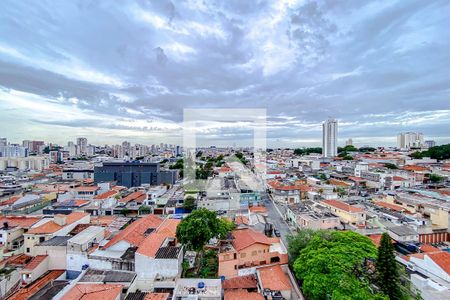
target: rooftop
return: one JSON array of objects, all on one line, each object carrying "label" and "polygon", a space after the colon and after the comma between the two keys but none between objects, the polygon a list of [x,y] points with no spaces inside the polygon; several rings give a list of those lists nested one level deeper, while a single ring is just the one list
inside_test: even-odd
[{"label": "rooftop", "polygon": [[55,236],[50,239],[38,244],[37,246],[65,246],[67,245],[67,241],[73,237],[71,236]]},{"label": "rooftop", "polygon": [[259,268],[258,271],[259,275],[262,289],[269,289],[273,291],[279,291],[288,290],[292,289],[292,285],[291,285],[289,277],[285,274],[280,265],[276,265],[274,266]]},{"label": "rooftop", "polygon": [[89,268],[83,276],[78,282],[92,282],[92,283],[96,282],[119,283],[129,283],[133,281],[136,276],[136,273],[128,271],[116,270],[103,270],[93,269]]},{"label": "rooftop", "polygon": [[96,300],[100,299],[105,300],[115,300],[121,293],[123,286],[118,284],[105,284],[77,284],[68,291],[60,300]]}]

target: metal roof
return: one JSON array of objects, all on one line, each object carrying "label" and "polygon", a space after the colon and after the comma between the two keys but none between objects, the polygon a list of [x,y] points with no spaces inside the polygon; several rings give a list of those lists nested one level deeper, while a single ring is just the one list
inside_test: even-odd
[{"label": "metal roof", "polygon": [[50,239],[39,244],[36,246],[65,246],[67,245],[67,241],[73,237],[71,236],[55,236]]}]

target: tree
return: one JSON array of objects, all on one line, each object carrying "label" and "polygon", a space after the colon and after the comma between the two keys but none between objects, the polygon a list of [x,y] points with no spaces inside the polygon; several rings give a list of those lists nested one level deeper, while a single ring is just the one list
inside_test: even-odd
[{"label": "tree", "polygon": [[308,155],[312,153],[316,153],[321,154],[322,152],[322,148],[320,147],[314,147],[310,148],[298,148],[294,150],[294,154],[297,155]]},{"label": "tree", "polygon": [[441,176],[436,174],[430,174],[429,179],[432,183],[438,183],[444,180],[444,177]]},{"label": "tree", "polygon": [[144,206],[139,207],[139,209],[138,210],[140,215],[150,214],[151,212],[151,208],[148,206],[142,205]]},{"label": "tree", "polygon": [[400,288],[399,270],[395,259],[394,248],[392,241],[390,237],[387,233],[383,233],[378,251],[378,254],[376,264],[377,279],[376,280],[378,286],[383,293],[388,296],[390,300],[402,299],[402,294]]},{"label": "tree", "polygon": [[335,299],[383,299],[383,296],[373,293],[368,286],[368,279],[364,277],[369,272],[357,272],[361,275],[356,275],[355,268],[363,268],[366,259],[376,259],[377,250],[370,239],[357,233],[349,231],[334,231],[328,234],[314,233],[307,245],[300,252],[293,265],[294,271],[298,279],[302,281],[303,292],[309,299],[314,300],[330,298]]},{"label": "tree", "polygon": [[385,163],[384,166],[389,169],[398,169],[398,166],[392,163]]},{"label": "tree", "polygon": [[205,244],[212,238],[225,236],[231,228],[228,223],[226,223],[217,217],[216,213],[203,208],[201,208],[192,212],[189,216],[182,220],[178,226],[176,232],[177,239],[189,249],[192,249],[198,251],[202,250]]},{"label": "tree", "polygon": [[313,237],[317,235],[322,236],[324,236],[329,235],[329,231],[320,230],[318,231],[312,229],[306,228],[308,229],[303,229],[299,231],[296,235],[289,235],[287,236],[288,246],[288,251],[290,255],[290,258],[293,259],[297,258],[300,254],[301,250],[302,250],[306,247]]},{"label": "tree", "polygon": [[190,211],[194,209],[195,207],[195,198],[192,196],[188,196],[184,199],[183,208],[186,210]]}]

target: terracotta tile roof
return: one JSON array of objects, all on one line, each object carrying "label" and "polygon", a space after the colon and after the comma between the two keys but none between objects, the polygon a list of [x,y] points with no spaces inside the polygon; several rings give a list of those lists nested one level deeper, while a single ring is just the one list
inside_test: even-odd
[{"label": "terracotta tile roof", "polygon": [[8,199],[1,202],[0,203],[1,206],[7,205],[11,205],[15,203],[15,202],[21,198],[21,196],[13,196]]},{"label": "terracotta tile roof", "polygon": [[250,212],[257,213],[265,213],[267,212],[267,208],[263,206],[251,206],[253,207],[249,207]]},{"label": "terracotta tile roof", "polygon": [[241,224],[248,225],[249,223],[249,218],[245,216],[236,216],[235,221],[236,224],[239,225],[243,225]]},{"label": "terracotta tile roof", "polygon": [[107,243],[102,247],[106,249],[110,247],[120,241],[124,240],[134,246],[138,246],[145,238],[144,233],[150,228],[157,228],[164,221],[156,215],[149,215],[139,219],[135,221],[122,230],[116,235]]},{"label": "terracotta tile roof", "polygon": [[415,165],[407,165],[402,168],[404,170],[417,172],[421,172],[428,171],[428,168],[426,167]]},{"label": "terracotta tile roof", "polygon": [[94,199],[99,200],[104,200],[114,196],[114,195],[118,194],[118,192],[114,190],[110,190],[106,192],[105,192],[94,197]]},{"label": "terracotta tile roof", "polygon": [[255,292],[248,292],[247,290],[243,289],[238,289],[236,290],[226,290],[224,293],[224,300],[264,300],[264,298],[261,293]]},{"label": "terracotta tile roof", "polygon": [[374,201],[374,204],[378,206],[387,208],[394,211],[405,211],[406,209],[399,205],[397,205],[389,203],[382,201]]},{"label": "terracotta tile roof", "polygon": [[117,284],[106,284],[101,283],[97,284],[77,284],[72,288],[64,295],[62,296],[61,300],[100,300],[98,299],[107,300],[115,300],[121,293],[123,285]]},{"label": "terracotta tile roof", "polygon": [[246,289],[257,288],[257,280],[256,275],[252,274],[244,276],[239,276],[231,278],[224,280],[222,285],[223,289]]},{"label": "terracotta tile roof", "polygon": [[353,176],[349,176],[348,179],[355,182],[359,182],[366,181],[366,180],[360,177]]},{"label": "terracotta tile roof", "polygon": [[180,222],[180,220],[176,219],[165,219],[161,225],[157,228],[156,232],[160,233],[165,234],[171,237],[175,237],[176,235],[176,231],[177,227]]},{"label": "terracotta tile roof", "polygon": [[450,275],[450,253],[446,251],[440,251],[436,252],[430,253],[425,254],[427,255],[448,274]]},{"label": "terracotta tile roof", "polygon": [[144,300],[165,300],[169,299],[170,294],[168,293],[149,293],[145,296]]},{"label": "terracotta tile roof", "polygon": [[17,255],[13,255],[9,257],[4,258],[1,262],[0,260],[0,267],[3,267],[7,265],[18,266],[23,266],[29,262],[33,257],[29,256],[25,254],[19,254]]},{"label": "terracotta tile roof", "polygon": [[[381,242],[382,234],[373,234],[366,236],[371,239],[371,240],[375,246],[379,247]],[[394,245],[396,242],[395,240],[391,240]]]},{"label": "terracotta tile roof", "polygon": [[69,234],[71,235],[75,235],[81,232],[91,226],[93,225],[91,224],[79,224],[77,225],[76,225],[74,229],[71,230]]},{"label": "terracotta tile roof", "polygon": [[96,186],[80,186],[75,188],[75,191],[80,192],[78,191],[90,192],[94,192],[100,189],[100,187]]},{"label": "terracotta tile roof", "polygon": [[33,270],[43,262],[47,259],[48,255],[38,255],[34,257],[29,263],[25,265],[24,270],[28,270],[32,271]]},{"label": "terracotta tile roof", "polygon": [[119,217],[117,216],[92,216],[91,219],[90,223],[94,225],[107,226],[111,224],[115,220]]},{"label": "terracotta tile roof", "polygon": [[233,245],[236,250],[239,251],[257,243],[263,244],[270,245],[272,244],[271,240],[265,235],[261,233],[249,228],[244,228],[246,229],[239,229],[235,230],[232,232],[233,240]]},{"label": "terracotta tile roof", "polygon": [[111,188],[112,190],[121,191],[126,189],[126,187],[124,186],[115,186]]},{"label": "terracotta tile roof", "polygon": [[344,202],[336,200],[323,200],[322,203],[339,209],[347,212],[354,213],[364,212],[364,209],[350,205]]},{"label": "terracotta tile roof", "polygon": [[36,280],[29,285],[24,288],[21,289],[9,297],[8,300],[26,300],[28,299],[35,294],[48,283],[56,279],[62,275],[65,271],[66,270],[54,270],[48,272],[41,277]]},{"label": "terracotta tile roof", "polygon": [[49,221],[37,227],[32,228],[26,233],[29,234],[48,234],[53,233],[61,229],[63,227],[59,225],[52,221]]},{"label": "terracotta tile roof", "polygon": [[168,237],[167,235],[158,233],[153,233],[144,239],[144,240],[140,245],[136,252],[137,253],[141,254],[148,257],[154,257],[157,252],[162,245],[163,243]]},{"label": "terracotta tile roof", "polygon": [[167,238],[175,238],[176,234],[176,228],[180,221],[176,219],[165,219],[163,222],[156,230],[143,240],[136,252],[140,254],[144,255],[148,257],[154,257],[159,249]]},{"label": "terracotta tile roof", "polygon": [[[64,227],[57,224],[52,220],[41,225],[30,229],[27,233],[28,234],[48,234],[53,233],[59,230]],[[72,224],[73,223],[89,215],[88,213],[80,212],[73,212],[65,216],[66,218],[66,225]]]},{"label": "terracotta tile roof", "polygon": [[423,252],[437,252],[441,250],[428,244],[424,244],[420,246],[420,250]]},{"label": "terracotta tile roof", "polygon": [[262,289],[266,289],[267,288],[273,291],[277,291],[290,290],[292,286],[288,277],[283,271],[280,265],[276,265],[274,266],[266,267],[258,269],[260,277],[260,281]]},{"label": "terracotta tile roof", "polygon": [[2,216],[4,217],[0,217],[0,226],[3,226],[6,221],[10,227],[15,227],[17,226],[23,228],[28,228],[39,221],[41,218],[36,217],[18,216]]},{"label": "terracotta tile roof", "polygon": [[398,176],[393,176],[393,180],[396,181],[405,181],[408,179]]},{"label": "terracotta tile roof", "polygon": [[118,201],[122,203],[127,203],[131,201],[142,202],[146,199],[146,195],[145,192],[141,191],[136,191],[123,198]]},{"label": "terracotta tile roof", "polygon": [[332,178],[328,181],[330,181],[330,184],[337,186],[346,187],[352,186],[351,185],[350,183],[339,180],[338,180]]}]

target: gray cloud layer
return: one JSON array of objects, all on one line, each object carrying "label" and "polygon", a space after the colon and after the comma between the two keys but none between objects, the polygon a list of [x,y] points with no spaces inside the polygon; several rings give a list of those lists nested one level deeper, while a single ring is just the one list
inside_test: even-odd
[{"label": "gray cloud layer", "polygon": [[[46,137],[60,142],[79,134],[91,135],[93,141],[104,142],[129,138],[149,143],[164,139],[176,139],[184,108],[267,108],[269,145],[293,146],[314,144],[320,141],[320,122],[330,115],[340,120],[340,138],[351,137],[362,144],[391,144],[397,132],[407,130],[423,131],[427,136],[446,143],[450,138],[450,30],[450,3],[446,1],[332,1],[123,1],[120,5],[112,1],[5,1],[0,12],[0,121],[1,132],[13,139]],[[234,129],[235,137],[228,129],[216,130],[217,137],[222,133],[231,141],[247,136],[242,129]],[[55,113],[45,116],[46,109]]]}]

